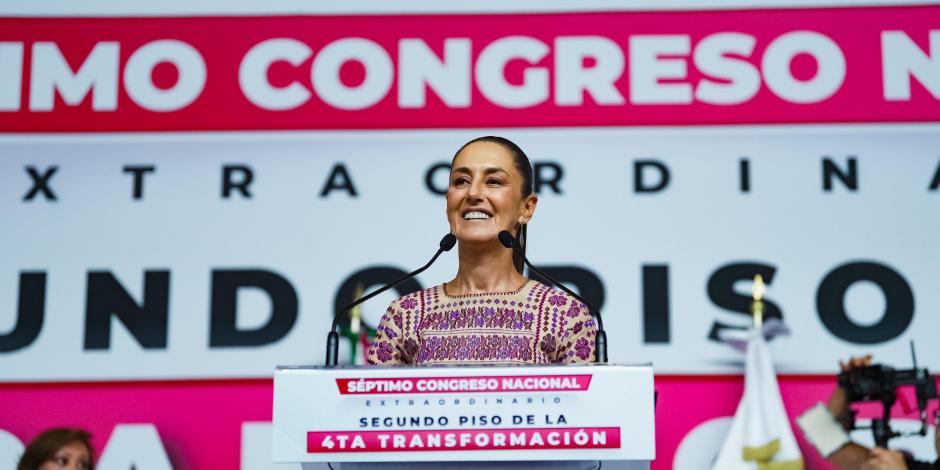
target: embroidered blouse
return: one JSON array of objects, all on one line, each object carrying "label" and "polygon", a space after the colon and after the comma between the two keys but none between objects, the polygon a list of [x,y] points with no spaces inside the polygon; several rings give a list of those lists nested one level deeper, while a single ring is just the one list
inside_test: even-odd
[{"label": "embroidered blouse", "polygon": [[594,362],[594,341],[596,325],[586,306],[562,292],[556,291],[537,281],[529,280],[518,291],[453,296],[446,293],[442,284],[401,297],[391,304],[382,318],[368,352],[368,363],[381,365],[398,364],[428,365],[437,364],[520,364],[585,363]]}]

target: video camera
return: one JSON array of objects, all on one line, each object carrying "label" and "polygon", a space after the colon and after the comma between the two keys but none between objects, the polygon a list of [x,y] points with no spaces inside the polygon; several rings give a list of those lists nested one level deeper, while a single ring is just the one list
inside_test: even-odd
[{"label": "video camera", "polygon": [[[927,405],[929,400],[938,398],[936,380],[926,368],[918,369],[912,341],[911,350],[914,368],[905,370],[897,370],[892,367],[878,364],[854,369],[839,374],[838,383],[847,393],[849,403],[878,401],[884,405],[882,418],[872,420],[871,426],[877,446],[886,448],[888,440],[896,437],[920,434],[924,436],[927,432]],[[913,386],[916,392],[918,408],[920,412],[921,428],[918,432],[901,433],[890,429],[891,408],[897,400],[898,390],[900,386]],[[852,429],[867,429],[870,427],[859,427],[855,425],[855,412],[850,409]]]}]

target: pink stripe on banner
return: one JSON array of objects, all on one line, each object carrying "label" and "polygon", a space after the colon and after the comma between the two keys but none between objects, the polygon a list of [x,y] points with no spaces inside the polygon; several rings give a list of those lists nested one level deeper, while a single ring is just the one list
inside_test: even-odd
[{"label": "pink stripe on banner", "polygon": [[573,428],[527,428],[397,431],[347,431],[307,432],[307,453],[388,452],[511,450],[590,449],[620,448],[620,429],[616,427],[595,427]]},{"label": "pink stripe on banner", "polygon": [[[246,422],[271,422],[273,388],[271,379],[231,380],[32,383],[0,383],[0,434],[8,433],[26,444],[44,429],[60,426],[78,426],[93,432],[92,443],[99,456],[118,426],[137,424],[154,425],[175,470],[237,470],[243,452],[260,452],[270,449],[270,438],[260,437],[263,442],[243,439],[242,429]],[[655,388],[660,393],[656,414],[656,460],[651,463],[651,470],[669,470],[682,467],[678,461],[680,453],[695,459],[709,459],[717,453],[721,436],[706,436],[705,442],[693,444],[694,430],[710,421],[732,417],[743,393],[743,377],[739,375],[657,375]],[[792,419],[817,402],[826,400],[835,387],[833,375],[779,375],[778,379],[784,402],[808,470],[835,470],[803,438]],[[132,442],[115,442],[115,451],[137,455]],[[900,401],[891,412],[894,417],[917,418],[916,413],[903,410]],[[868,407],[860,410],[860,417],[880,417],[881,410]],[[0,450],[0,460],[14,457]],[[608,435],[609,444],[615,436]],[[933,413],[935,403],[928,412]]]},{"label": "pink stripe on banner", "polygon": [[[519,127],[899,122],[940,122],[936,77],[919,66],[937,58],[930,46],[940,15],[939,5],[765,10],[677,11],[467,15],[459,14],[260,17],[156,18],[0,18],[0,41],[22,52],[22,60],[12,58],[0,86],[21,91],[5,97],[0,105],[0,132],[166,131]],[[66,83],[94,52],[97,82],[83,95],[65,99],[55,83]],[[146,96],[175,86],[186,78],[188,84],[177,99],[152,102]],[[150,69],[125,74],[129,63],[144,63],[167,52],[175,51]],[[457,74],[444,82],[427,81],[444,63]],[[586,79],[594,66],[607,70],[593,86]],[[321,80],[312,79],[315,64],[324,67]],[[530,90],[524,93],[514,91],[525,83]],[[531,56],[519,55],[523,44]]]},{"label": "pink stripe on banner", "polygon": [[405,378],[364,378],[336,379],[340,394],[365,394],[369,395],[429,393],[481,393],[504,392],[539,392],[584,391],[588,390],[592,376],[588,374],[579,375],[535,375],[513,376],[473,376],[426,378],[417,377]]}]

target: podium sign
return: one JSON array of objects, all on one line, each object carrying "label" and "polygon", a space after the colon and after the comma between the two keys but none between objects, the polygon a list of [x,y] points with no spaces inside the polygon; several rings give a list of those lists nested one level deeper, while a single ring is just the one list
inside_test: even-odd
[{"label": "podium sign", "polygon": [[430,461],[649,460],[655,458],[653,376],[651,365],[603,365],[539,366],[385,367],[279,367],[275,373],[272,450],[274,462],[397,462]]}]

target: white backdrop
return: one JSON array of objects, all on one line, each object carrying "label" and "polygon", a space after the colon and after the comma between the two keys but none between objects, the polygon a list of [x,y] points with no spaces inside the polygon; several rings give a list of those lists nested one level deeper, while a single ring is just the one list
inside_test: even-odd
[{"label": "white backdrop", "polygon": [[[27,346],[0,355],[1,380],[208,377],[269,377],[274,365],[320,363],[336,289],[355,270],[382,265],[410,270],[426,262],[447,229],[443,198],[426,189],[425,174],[435,163],[448,162],[456,148],[472,137],[493,133],[516,140],[535,163],[554,162],[563,168],[559,194],[544,186],[529,234],[529,256],[541,266],[569,265],[588,268],[601,278],[606,296],[603,311],[612,361],[653,361],[658,373],[716,373],[740,371],[739,354],[707,338],[715,320],[743,326],[748,320],[714,305],[706,290],[711,273],[730,263],[762,263],[776,268],[766,298],[780,307],[794,335],[772,342],[780,373],[832,373],[836,359],[865,350],[902,369],[910,366],[908,339],[916,342],[920,359],[930,367],[940,355],[935,333],[940,330],[940,251],[934,246],[940,230],[938,190],[929,188],[940,165],[940,126],[907,125],[609,129],[599,128],[520,130],[144,134],[0,136],[0,240],[0,337],[15,327],[20,272],[46,272],[45,318],[39,336]],[[914,315],[908,327],[894,338],[873,345],[842,340],[822,324],[816,305],[817,290],[825,276],[840,265],[862,261],[881,264],[901,274],[914,295]],[[299,302],[298,320],[282,339],[262,346],[209,347],[211,277],[213,270],[252,269],[272,271],[291,283]],[[138,304],[142,301],[143,271],[169,271],[167,347],[145,349],[113,317],[109,349],[84,350],[87,276],[90,271],[110,271]],[[644,344],[642,270],[644,265],[668,265],[670,341]],[[874,283],[861,280],[848,289],[844,304],[850,320],[862,327],[876,324],[885,315],[886,299]],[[259,328],[270,319],[270,298],[260,289],[243,289],[238,295],[238,327]],[[634,162],[654,159],[669,168],[670,181],[663,191],[642,194],[634,191]],[[252,168],[251,199],[221,196],[224,165],[246,165]],[[858,189],[852,192],[835,177],[831,191],[824,190],[823,160],[828,157],[844,172],[855,157]],[[58,166],[48,183],[57,200],[49,201],[41,194],[23,201],[33,185],[26,166],[42,171]],[[418,279],[423,287],[451,279],[457,265],[451,252]],[[334,166],[343,163],[358,195],[340,189],[319,196]],[[141,199],[133,199],[133,176],[123,171],[126,165],[153,165],[156,171],[145,175]],[[388,293],[366,306],[366,317],[374,324],[394,295]],[[740,192],[739,160],[750,160],[750,192]],[[659,174],[647,169],[646,184],[655,184]],[[446,172],[438,173],[435,184],[446,185]],[[739,282],[736,290],[748,294],[749,282]]]}]

